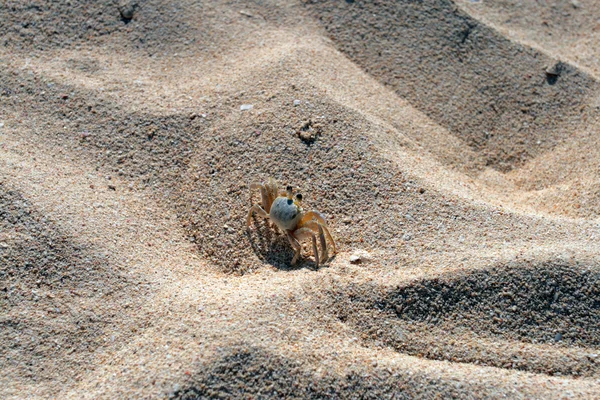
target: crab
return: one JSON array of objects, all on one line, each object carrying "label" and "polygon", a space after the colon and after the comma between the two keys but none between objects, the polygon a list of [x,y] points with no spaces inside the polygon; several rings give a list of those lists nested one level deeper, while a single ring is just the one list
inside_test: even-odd
[{"label": "crab", "polygon": [[[316,265],[319,266],[321,259],[324,263],[328,258],[328,240],[334,255],[336,251],[336,246],[327,226],[324,215],[315,210],[304,212],[302,208],[302,193],[293,194],[294,190],[292,186],[287,186],[285,193],[279,193],[278,185],[271,177],[268,182],[262,184],[254,183],[249,186],[251,190],[259,189],[261,194],[261,205],[255,204],[250,208],[247,217],[247,224],[250,228],[252,216],[255,211],[259,216],[269,219],[286,234],[287,238],[295,253],[291,263],[293,265],[298,261],[302,247],[300,242],[305,239],[311,238]],[[317,234],[319,239],[321,250],[321,255],[319,255],[317,244]]]}]

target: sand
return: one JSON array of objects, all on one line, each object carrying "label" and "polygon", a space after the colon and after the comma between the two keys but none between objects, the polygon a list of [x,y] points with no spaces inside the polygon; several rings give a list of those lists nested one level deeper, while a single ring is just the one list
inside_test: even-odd
[{"label": "sand", "polygon": [[[594,1],[299,1],[219,1],[7,0],[0,5],[0,398],[502,398],[597,398],[600,391],[600,138],[600,10]],[[300,188],[306,208],[324,212],[339,251],[323,265],[317,265],[307,244],[298,265],[290,265],[293,253],[284,236],[257,216],[246,228],[246,211],[260,199],[249,185],[270,178]]]}]

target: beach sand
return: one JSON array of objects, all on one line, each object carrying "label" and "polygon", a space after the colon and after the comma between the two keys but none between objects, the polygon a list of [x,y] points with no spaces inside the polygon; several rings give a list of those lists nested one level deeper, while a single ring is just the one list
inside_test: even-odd
[{"label": "beach sand", "polygon": [[[243,1],[7,0],[0,5],[0,398],[112,399],[126,398],[599,398],[600,384],[600,9],[594,0],[499,0],[355,1],[275,0]],[[249,184],[269,179],[297,187],[304,196],[303,207],[324,213],[338,250],[324,265],[316,265],[307,242],[299,263],[290,266],[293,252],[284,236],[256,215],[246,227],[247,211],[260,200]]]}]

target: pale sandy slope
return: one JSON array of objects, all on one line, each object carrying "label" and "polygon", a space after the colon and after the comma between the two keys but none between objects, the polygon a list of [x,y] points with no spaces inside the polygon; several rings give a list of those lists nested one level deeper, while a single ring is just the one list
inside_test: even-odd
[{"label": "pale sandy slope", "polygon": [[[596,144],[600,93],[591,44],[580,59],[569,44],[575,30],[555,19],[556,32],[568,31],[562,46],[549,47],[533,23],[520,30],[499,23],[510,7],[465,7],[476,19],[451,2],[215,2],[153,0],[136,7],[132,21],[124,21],[112,1],[10,2],[0,8],[2,43],[0,50],[0,290],[0,392],[6,398],[296,397],[300,398],[503,397],[595,397],[600,391],[600,303],[598,153]],[[270,177],[302,187],[308,205],[326,213],[340,251],[330,263],[317,269],[308,253],[300,265],[290,268],[291,250],[258,219],[246,233],[244,218],[250,204],[248,183]],[[543,70],[559,55],[563,63],[555,82]],[[348,262],[357,249],[369,252],[358,265]],[[594,34],[576,31],[592,44]],[[253,104],[251,111],[240,111],[241,104]]]}]

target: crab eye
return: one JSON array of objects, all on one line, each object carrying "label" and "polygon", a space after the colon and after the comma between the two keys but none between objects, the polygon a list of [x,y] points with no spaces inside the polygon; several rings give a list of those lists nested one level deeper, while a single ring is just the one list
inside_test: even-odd
[{"label": "crab eye", "polygon": [[296,195],[296,199],[300,201],[301,201],[303,197],[301,193],[297,193]]},{"label": "crab eye", "polygon": [[293,190],[293,187],[291,186],[287,186],[286,189],[289,193],[290,192]]}]

